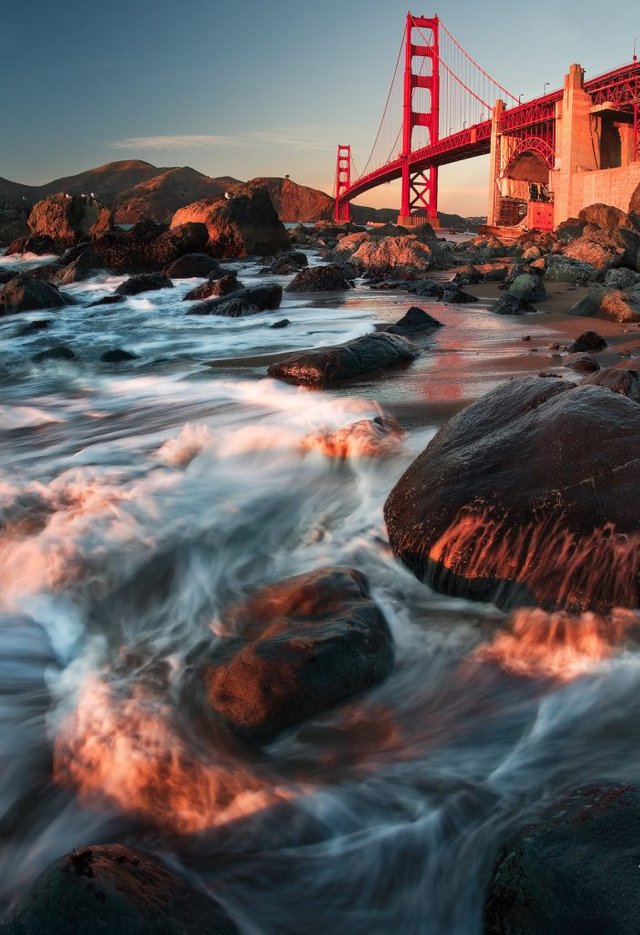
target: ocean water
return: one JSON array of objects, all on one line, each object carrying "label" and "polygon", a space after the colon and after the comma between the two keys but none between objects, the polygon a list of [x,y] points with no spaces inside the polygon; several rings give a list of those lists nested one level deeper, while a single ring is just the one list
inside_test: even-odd
[{"label": "ocean water", "polygon": [[[410,297],[358,288],[345,296],[285,297],[281,309],[242,319],[186,316],[183,297],[195,281],[128,299],[123,305],[85,308],[126,278],[103,275],[67,288],[79,306],[0,318],[0,911],[5,912],[52,859],[83,845],[117,840],[158,855],[212,890],[247,933],[481,933],[484,895],[500,840],[564,791],[597,780],[640,780],[640,748],[635,727],[640,713],[640,665],[635,645],[626,639],[636,615],[620,611],[608,622],[591,615],[570,619],[526,608],[505,616],[494,607],[443,597],[417,582],[389,553],[381,509],[392,486],[437,430],[436,419],[415,419],[409,432],[374,442],[355,431],[340,458],[327,455],[322,437],[382,415],[399,397],[415,408],[437,396],[460,405],[489,386],[447,378],[446,361],[485,353],[498,332],[505,356],[522,340],[521,326],[490,321],[486,302],[471,310],[427,308],[449,324],[433,338],[433,351],[407,373],[326,393],[288,386],[264,376],[271,354],[341,342],[372,330],[380,319],[394,320],[413,302]],[[269,582],[338,562],[363,571],[395,637],[396,659],[391,677],[367,694],[285,733],[259,754],[202,725],[190,706],[189,681],[202,646],[224,636],[224,610]],[[77,360],[34,362],[34,355],[58,344],[73,349]],[[247,284],[262,280],[257,263],[232,264]],[[137,356],[126,363],[104,364],[100,355],[119,347]],[[25,324],[46,319],[50,327],[25,333]],[[268,326],[285,316],[292,324],[281,331]]]}]

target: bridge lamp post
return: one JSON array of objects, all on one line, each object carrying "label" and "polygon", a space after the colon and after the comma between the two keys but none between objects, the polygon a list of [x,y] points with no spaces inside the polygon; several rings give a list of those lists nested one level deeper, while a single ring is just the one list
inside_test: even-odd
[{"label": "bridge lamp post", "polygon": [[544,84],[544,88],[543,95],[546,95],[547,91],[548,86],[549,88],[550,82],[545,82]]},{"label": "bridge lamp post", "polygon": [[636,62],[637,60],[636,48],[636,44],[638,40],[640,37],[634,37],[633,46],[633,62]]}]

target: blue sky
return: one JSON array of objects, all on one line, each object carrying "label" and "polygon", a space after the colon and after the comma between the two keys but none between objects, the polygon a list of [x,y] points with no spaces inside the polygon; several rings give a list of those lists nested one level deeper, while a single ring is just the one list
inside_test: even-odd
[{"label": "blue sky", "polygon": [[[34,0],[0,0],[0,175],[33,185],[117,159],[141,158],[157,165],[189,165],[212,176],[229,174],[244,180],[259,175],[290,175],[294,180],[331,191],[336,143],[352,143],[357,164],[363,166],[379,122],[403,30],[407,0],[227,0],[109,0],[61,0],[56,4]],[[524,99],[542,94],[545,81],[558,88],[569,63],[579,61],[591,77],[631,59],[634,36],[640,36],[640,2],[620,0],[611,8],[591,0],[540,0],[535,4],[470,0],[438,1],[437,7],[412,6],[412,13],[437,14],[466,49],[505,86]],[[487,157],[443,169],[441,177],[440,209],[474,215],[485,211]],[[369,204],[396,206],[399,197],[394,186],[385,186],[359,200]]]}]

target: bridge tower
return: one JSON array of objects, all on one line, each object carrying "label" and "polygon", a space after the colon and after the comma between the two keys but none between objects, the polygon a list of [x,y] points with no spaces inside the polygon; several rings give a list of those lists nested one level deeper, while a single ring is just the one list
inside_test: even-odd
[{"label": "bridge tower", "polygon": [[[403,161],[402,172],[401,205],[398,223],[407,226],[414,226],[423,220],[412,216],[412,211],[422,209],[426,211],[427,221],[438,223],[437,204],[438,170],[436,166],[420,171],[410,171],[409,161],[412,150],[412,137],[414,128],[418,126],[426,127],[429,135],[428,146],[437,143],[439,135],[439,20],[437,16],[431,18],[415,16],[408,12],[406,19],[405,36],[405,65],[404,74],[402,142],[401,157]],[[425,112],[415,112],[413,105],[413,93],[416,88],[426,89],[429,93],[429,110]],[[415,58],[422,61],[416,73],[413,67]],[[414,42],[416,29],[420,42]]]},{"label": "bridge tower", "polygon": [[351,182],[351,145],[338,145],[336,163],[334,195],[335,200],[334,219],[337,223],[350,222],[350,201],[342,199],[343,194],[349,189]]}]

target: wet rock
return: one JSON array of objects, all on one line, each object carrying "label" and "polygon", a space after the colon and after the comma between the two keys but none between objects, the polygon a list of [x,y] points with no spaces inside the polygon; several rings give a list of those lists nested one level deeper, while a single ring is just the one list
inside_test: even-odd
[{"label": "wet rock", "polygon": [[38,363],[50,361],[68,361],[77,360],[77,356],[73,350],[64,345],[60,345],[49,348],[38,353],[33,356],[33,361]]},{"label": "wet rock", "polygon": [[169,288],[174,288],[173,283],[164,273],[158,272],[135,275],[119,285],[115,290],[115,294],[125,296],[134,296],[144,292],[153,291]]},{"label": "wet rock", "polygon": [[490,935],[521,935],[525,934],[566,935],[570,933],[614,933],[618,935],[636,935],[640,913],[640,891],[638,887],[637,830],[640,820],[640,788],[635,785],[602,785],[578,790],[545,812],[538,820],[517,831],[502,845],[496,861],[485,907],[485,931]]},{"label": "wet rock", "polygon": [[64,263],[64,255],[60,261],[60,267],[53,275],[51,281],[58,285],[63,285],[86,280],[91,277],[100,266],[100,259],[93,249],[89,248],[84,250],[70,260],[70,262]]},{"label": "wet rock", "polygon": [[60,251],[56,246],[50,236],[30,236],[17,239],[9,243],[6,252],[7,255],[31,253],[38,256],[59,253]]},{"label": "wet rock", "polygon": [[0,316],[25,311],[62,307],[75,304],[75,300],[61,292],[52,284],[33,279],[27,276],[20,275],[10,280],[4,287],[0,295]]},{"label": "wet rock", "polygon": [[180,257],[172,262],[164,269],[164,273],[170,278],[219,278],[222,274],[220,264],[212,257],[203,253],[190,253]]},{"label": "wet rock", "polygon": [[309,266],[306,254],[300,251],[289,251],[277,255],[270,264],[260,272],[267,274],[286,275],[298,271]]},{"label": "wet rock", "polygon": [[603,386],[613,392],[620,393],[636,402],[640,402],[640,373],[635,370],[625,370],[614,368],[605,368],[585,378],[580,382],[583,384],[593,384]]},{"label": "wet rock", "polygon": [[24,337],[39,333],[44,330],[47,330],[53,323],[53,319],[42,319],[38,320],[35,320],[28,323],[21,327],[16,333],[16,337]]},{"label": "wet rock", "polygon": [[12,279],[17,275],[18,275],[17,271],[9,269],[0,269],[0,285],[4,285]]},{"label": "wet rock", "polygon": [[286,287],[287,292],[341,291],[351,288],[353,284],[347,279],[343,268],[335,264],[323,266],[311,267],[300,271]]},{"label": "wet rock", "polygon": [[546,280],[579,283],[595,282],[602,278],[604,274],[592,264],[561,255],[553,255],[547,258],[547,264],[544,276]]},{"label": "wet rock", "polygon": [[484,282],[505,282],[509,271],[507,266],[503,264],[483,264],[478,267],[476,267],[481,274],[482,280]]},{"label": "wet rock", "polygon": [[494,314],[503,315],[521,315],[538,311],[527,299],[520,298],[507,291],[504,295],[502,295],[492,307],[491,310]]},{"label": "wet rock", "polygon": [[205,225],[208,236],[208,249],[217,257],[235,258],[249,255],[270,256],[286,249],[289,244],[288,235],[273,206],[267,186],[240,186],[230,199],[218,199],[211,201],[199,201],[178,210],[174,215],[171,222],[172,229],[187,222],[197,222]]},{"label": "wet rock", "polygon": [[482,281],[482,274],[475,266],[468,264],[458,271],[450,281],[451,284],[457,286],[471,285],[476,284]]},{"label": "wet rock", "polygon": [[386,332],[394,334],[407,335],[424,332],[431,332],[443,326],[444,325],[418,306],[411,306],[408,310],[397,322],[384,329]]},{"label": "wet rock", "polygon": [[370,597],[366,580],[362,574],[350,568],[331,567],[283,581],[265,588],[236,610],[227,626],[238,634],[239,641],[232,645],[226,658],[205,667],[203,674],[209,703],[232,731],[250,742],[265,743],[287,728],[300,723],[347,700],[371,687],[389,674],[393,664],[393,647],[391,635],[384,617]]},{"label": "wet rock", "polygon": [[179,876],[158,859],[119,844],[108,844],[81,848],[53,862],[34,882],[19,902],[6,926],[6,935],[65,935],[100,932],[116,935],[140,935],[144,933],[170,935],[237,935],[239,930],[218,902],[194,885]]},{"label": "wet rock", "polygon": [[560,223],[556,229],[555,233],[556,237],[560,242],[565,244],[581,236],[587,223],[579,221],[578,218],[570,218],[565,221]]},{"label": "wet rock", "polygon": [[137,359],[137,355],[120,348],[116,348],[104,352],[100,357],[100,361],[107,363],[115,363],[126,362]]},{"label": "wet rock", "polygon": [[290,319],[284,318],[286,319],[281,319],[273,323],[269,327],[272,329],[282,329],[288,327],[290,323]]},{"label": "wet rock", "polygon": [[636,298],[633,294],[604,286],[596,286],[569,310],[569,315],[598,318],[618,322],[631,322],[640,321],[640,294]]},{"label": "wet rock", "polygon": [[281,285],[270,284],[251,287],[243,287],[228,295],[207,300],[192,307],[186,313],[190,315],[218,315],[228,317],[239,317],[255,314],[262,311],[277,309],[280,305],[283,293]]},{"label": "wet rock", "polygon": [[594,331],[589,330],[582,333],[566,347],[569,353],[596,351],[606,347],[607,343],[601,335]]},{"label": "wet rock", "polygon": [[637,468],[631,453],[640,441],[640,405],[597,384],[576,386],[560,380],[527,377],[509,381],[460,412],[445,425],[397,483],[384,506],[391,549],[421,579],[443,593],[494,602],[505,609],[521,603],[572,610],[605,610],[613,606],[636,606],[640,597],[638,584],[640,505],[636,506]]},{"label": "wet rock", "polygon": [[92,234],[95,234],[112,229],[113,223],[111,211],[97,202],[92,196],[59,193],[51,196],[35,204],[28,218],[28,223],[32,236],[36,237],[40,236],[49,237],[58,250],[70,246]]},{"label": "wet rock", "polygon": [[436,299],[442,298],[444,291],[442,284],[430,279],[424,279],[408,284],[407,291],[413,294],[423,297],[432,297]]},{"label": "wet rock", "polygon": [[523,302],[534,303],[542,301],[549,297],[547,292],[540,277],[532,274],[524,273],[515,278],[511,284],[507,288],[507,294]]},{"label": "wet rock", "polygon": [[442,301],[448,304],[470,304],[478,302],[478,298],[459,289],[447,289],[442,297]]},{"label": "wet rock", "polygon": [[92,307],[110,305],[119,304],[125,301],[125,296],[121,295],[111,294],[103,297],[89,304],[87,307]]},{"label": "wet rock", "polygon": [[577,372],[592,372],[597,371],[601,368],[597,361],[589,355],[584,353],[574,353],[565,358],[564,362],[564,366]]},{"label": "wet rock", "polygon": [[207,231],[204,225],[195,223],[188,224],[169,230],[166,225],[147,219],[136,224],[129,231],[113,230],[92,237],[93,248],[100,258],[102,266],[117,271],[127,272],[156,271],[162,270],[181,256],[203,251],[207,244]]},{"label": "wet rock", "polygon": [[191,290],[184,297],[184,301],[201,300],[206,299],[211,297],[224,296],[243,288],[242,284],[238,280],[235,272],[216,279],[209,279],[205,282]]},{"label": "wet rock", "polygon": [[395,419],[379,416],[372,419],[364,419],[335,430],[329,429],[308,435],[303,438],[301,446],[304,450],[319,452],[328,457],[340,460],[345,460],[351,457],[383,457],[390,454],[397,454],[399,444],[405,434]]},{"label": "wet rock", "polygon": [[321,387],[330,387],[370,373],[374,373],[409,363],[419,356],[421,351],[403,337],[382,332],[377,332],[354,339],[343,344],[290,355],[278,363],[271,365],[268,370],[268,375],[288,382]]}]

